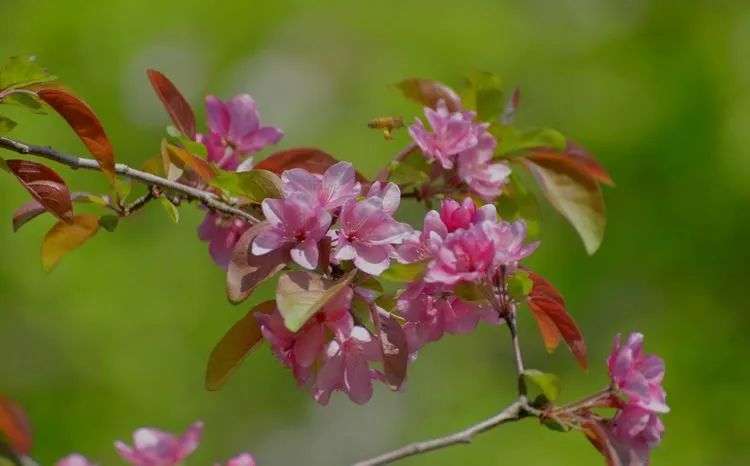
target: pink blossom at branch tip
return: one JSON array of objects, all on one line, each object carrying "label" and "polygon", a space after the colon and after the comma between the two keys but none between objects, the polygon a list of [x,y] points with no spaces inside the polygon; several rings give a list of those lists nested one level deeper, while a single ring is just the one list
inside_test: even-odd
[{"label": "pink blossom at branch tip", "polygon": [[232,149],[233,155],[239,157],[256,152],[268,145],[276,144],[283,136],[283,132],[278,128],[260,125],[260,118],[254,98],[247,94],[240,94],[227,101],[223,101],[215,96],[206,96],[206,109],[209,132],[206,144],[209,149],[219,153],[213,156],[227,157],[225,149]]},{"label": "pink blossom at branch tip", "polygon": [[283,172],[281,178],[285,197],[300,196],[307,198],[312,204],[317,205],[327,210],[331,210],[340,207],[348,201],[354,199],[360,194],[361,186],[356,180],[356,174],[350,162],[338,162],[327,169],[323,175],[317,175],[300,168],[294,168]]},{"label": "pink blossom at branch tip", "polygon": [[209,251],[212,258],[219,267],[226,270],[230,261],[233,249],[240,237],[246,230],[250,228],[250,224],[242,220],[238,219],[228,218],[220,214],[213,212],[207,212],[203,221],[198,228],[198,235],[200,240],[209,242]]},{"label": "pink blossom at branch tip", "polygon": [[259,256],[285,246],[291,246],[290,254],[293,261],[307,269],[314,269],[318,266],[319,254],[319,241],[326,235],[332,219],[330,214],[320,206],[313,206],[304,196],[297,195],[284,199],[265,199],[262,203],[262,210],[271,227],[258,235],[252,243],[252,253]]},{"label": "pink blossom at branch tip", "polygon": [[643,355],[643,334],[632,332],[625,343],[621,345],[621,335],[616,336],[612,352],[607,360],[608,368],[613,387],[625,394],[628,398],[628,403],[646,410],[657,413],[667,413],[669,409],[665,402],[665,392],[661,385],[666,370],[662,359],[654,355]]},{"label": "pink blossom at branch tip", "polygon": [[511,171],[510,167],[505,162],[491,163],[493,158],[497,140],[487,132],[480,136],[476,146],[460,153],[458,157],[458,176],[463,181],[479,196],[486,201],[490,202],[500,195],[502,187],[507,181]]},{"label": "pink blossom at branch tip", "polygon": [[59,460],[55,464],[55,466],[97,466],[90,461],[84,456],[77,453],[73,453]]},{"label": "pink blossom at branch tip", "polygon": [[345,260],[353,260],[355,266],[364,272],[373,275],[379,275],[389,266],[391,257],[395,250],[393,245],[401,243],[404,237],[411,232],[410,227],[393,219],[384,209],[382,200],[378,197],[371,197],[359,202],[351,201],[345,204],[339,217],[340,227],[337,233],[335,258],[340,261]]},{"label": "pink blossom at branch tip", "polygon": [[143,428],[136,430],[133,434],[133,447],[128,445],[121,441],[115,442],[115,448],[124,460],[134,466],[172,466],[176,465],[193,453],[200,443],[203,427],[202,422],[194,422],[182,436],[178,437],[172,434],[153,428]]},{"label": "pink blossom at branch tip", "polygon": [[527,231],[525,222],[522,219],[514,222],[502,222],[498,224],[485,223],[485,228],[491,236],[495,246],[494,260],[496,265],[502,265],[513,269],[519,261],[531,255],[539,246],[539,240],[525,245]]},{"label": "pink blossom at branch tip", "polygon": [[297,382],[301,386],[308,381],[315,361],[324,354],[325,345],[328,331],[335,332],[348,325],[345,318],[348,314],[353,295],[352,288],[346,287],[326,304],[322,310],[313,315],[303,327],[295,333],[288,330],[285,325],[281,314],[276,310],[270,314],[259,313],[255,316],[265,340],[269,343],[274,354],[281,363],[290,368]]},{"label": "pink blossom at branch tip", "polygon": [[650,461],[650,450],[659,445],[664,433],[664,426],[656,413],[641,408],[632,404],[628,404],[614,417],[609,427],[615,449],[619,451],[620,456],[627,459],[627,466],[647,466]]},{"label": "pink blossom at branch tip", "polygon": [[[228,460],[225,466],[256,466],[256,463],[252,455],[248,453],[243,453]],[[214,466],[221,466],[219,463]]]},{"label": "pink blossom at branch tip", "polygon": [[493,267],[494,263],[495,245],[486,225],[496,225],[485,222],[486,223],[472,225],[467,229],[458,230],[450,234],[438,245],[433,246],[433,255],[435,259],[428,265],[424,280],[429,283],[442,283],[448,285],[453,285],[462,281],[471,282],[484,280]]},{"label": "pink blossom at branch tip", "polygon": [[477,144],[479,135],[488,127],[484,124],[474,125],[473,120],[476,115],[472,112],[450,112],[444,101],[440,99],[435,110],[425,106],[424,113],[431,127],[431,132],[427,131],[420,119],[416,119],[414,124],[409,127],[409,134],[427,157],[438,161],[445,170],[453,168],[455,155],[471,148]]},{"label": "pink blossom at branch tip", "polygon": [[354,403],[364,404],[371,398],[373,390],[372,379],[382,380],[383,376],[380,372],[370,368],[370,361],[378,362],[382,360],[382,356],[379,345],[364,327],[354,325],[351,315],[346,313],[342,321],[346,324],[340,326],[334,333],[334,340],[328,343],[325,354],[325,360],[311,389],[314,398],[319,404],[326,405],[329,401],[331,393],[336,390],[345,392]]}]

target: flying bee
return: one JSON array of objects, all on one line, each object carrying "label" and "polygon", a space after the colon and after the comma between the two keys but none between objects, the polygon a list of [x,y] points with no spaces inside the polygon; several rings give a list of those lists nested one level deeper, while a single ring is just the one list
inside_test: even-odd
[{"label": "flying bee", "polygon": [[393,140],[392,131],[404,127],[404,122],[402,116],[392,116],[390,117],[384,117],[373,119],[368,122],[368,127],[375,129],[382,129],[386,140]]}]

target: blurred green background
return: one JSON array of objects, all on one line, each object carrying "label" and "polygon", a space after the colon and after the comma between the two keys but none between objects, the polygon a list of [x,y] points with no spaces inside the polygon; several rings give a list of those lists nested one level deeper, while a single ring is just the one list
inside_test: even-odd
[{"label": "blurred green background", "polygon": [[[587,338],[593,368],[583,376],[565,349],[548,356],[529,317],[521,317],[527,365],[562,375],[564,399],[573,400],[606,384],[604,360],[616,332],[643,331],[648,349],[666,358],[670,412],[664,444],[653,453],[653,465],[750,465],[748,382],[748,279],[750,215],[750,2],[607,0],[296,2],[85,0],[46,1],[4,0],[0,55],[33,54],[95,107],[117,149],[119,160],[136,165],[155,153],[167,118],[146,80],[145,68],[156,67],[172,78],[202,115],[202,95],[249,92],[257,99],[264,120],[287,131],[280,148],[313,144],[357,165],[370,176],[406,143],[403,131],[390,143],[364,125],[369,118],[399,113],[410,117],[420,111],[387,86],[408,76],[432,77],[457,86],[465,70],[482,69],[500,72],[508,85],[522,87],[519,124],[555,127],[592,150],[613,175],[618,188],[605,190],[610,223],[599,253],[588,258],[573,230],[549,209],[545,209],[541,247],[530,264],[561,289]],[[10,214],[28,195],[10,178],[4,175],[0,211],[5,227],[0,230],[0,391],[19,399],[30,412],[36,432],[35,457],[45,465],[72,451],[80,451],[104,465],[121,464],[110,444],[143,424],[180,432],[195,418],[207,422],[203,444],[188,464],[208,464],[247,449],[262,465],[341,465],[417,439],[446,433],[488,416],[514,398],[512,363],[505,332],[485,326],[470,336],[450,336],[421,352],[401,395],[379,388],[370,404],[360,408],[339,395],[325,408],[317,406],[265,349],[253,355],[220,393],[203,390],[204,365],[213,345],[250,304],[232,308],[224,299],[224,278],[194,233],[202,214],[188,207],[175,227],[156,203],[111,234],[103,232],[47,275],[38,262],[39,242],[53,220],[39,218],[16,235],[11,232]],[[526,420],[483,435],[471,446],[458,447],[405,461],[404,465],[600,465],[604,461],[580,434],[557,434]],[[60,119],[9,111],[22,124],[11,136],[81,154],[84,148]],[[78,189],[104,190],[104,177],[59,170]],[[267,285],[251,304],[271,295]]]}]

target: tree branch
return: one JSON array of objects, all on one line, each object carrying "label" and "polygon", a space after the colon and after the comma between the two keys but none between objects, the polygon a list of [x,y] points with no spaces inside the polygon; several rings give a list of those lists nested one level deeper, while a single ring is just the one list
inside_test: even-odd
[{"label": "tree branch", "polygon": [[[260,221],[252,215],[222,201],[219,196],[214,193],[189,186],[146,172],[141,171],[117,162],[115,166],[115,172],[121,176],[137,180],[149,186],[156,186],[182,194],[185,198],[199,201],[209,209],[230,216],[239,218],[251,223],[256,223]],[[95,159],[84,158],[60,152],[49,147],[25,143],[9,139],[4,137],[0,137],[0,147],[24,155],[34,155],[63,164],[74,169],[83,169],[101,171],[99,163]]]},{"label": "tree branch", "polygon": [[520,399],[507,407],[500,413],[465,429],[445,436],[410,444],[401,448],[382,454],[373,458],[357,462],[352,466],[376,466],[386,464],[412,456],[459,444],[469,444],[476,435],[488,431],[505,423],[519,420],[530,415],[537,415],[537,411],[529,407],[525,399]]}]

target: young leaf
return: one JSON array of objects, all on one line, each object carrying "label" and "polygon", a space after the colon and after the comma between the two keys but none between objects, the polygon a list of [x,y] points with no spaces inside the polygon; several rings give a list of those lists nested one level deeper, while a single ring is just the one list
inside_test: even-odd
[{"label": "young leaf", "polygon": [[413,185],[420,186],[429,181],[429,175],[432,168],[423,155],[420,150],[416,150],[400,161],[392,161],[389,166],[390,174],[388,180],[402,185]]},{"label": "young leaf", "polygon": [[164,195],[158,199],[164,208],[171,221],[176,224],[179,223],[179,209],[168,199]]},{"label": "young leaf", "polygon": [[0,136],[4,135],[11,131],[17,126],[16,122],[4,116],[0,116]]},{"label": "young leaf", "polygon": [[150,68],[147,72],[148,77],[152,85],[163,104],[167,112],[177,128],[186,136],[192,140],[196,138],[196,125],[194,113],[190,105],[169,79],[164,74]]},{"label": "young leaf", "polygon": [[247,299],[258,286],[276,274],[291,260],[289,256],[289,248],[281,248],[261,256],[254,255],[251,251],[252,242],[257,235],[269,228],[269,224],[265,221],[253,226],[242,234],[234,248],[227,272],[227,297],[231,303],[239,303]]},{"label": "young leaf", "polygon": [[523,270],[519,270],[509,276],[507,285],[508,289],[508,295],[514,299],[518,299],[526,297],[531,291],[533,287],[533,282],[529,277],[529,273]]},{"label": "young leaf", "polygon": [[209,182],[216,177],[216,173],[209,163],[204,159],[197,157],[183,149],[174,145],[170,144],[163,140],[161,146],[161,152],[164,159],[169,161],[179,168],[184,169],[185,165],[205,182]]},{"label": "young leaf", "polygon": [[281,275],[278,280],[276,296],[278,308],[284,319],[285,326],[292,332],[298,331],[307,321],[313,315],[329,301],[350,282],[356,273],[356,269],[349,272],[339,280],[330,280],[311,272],[303,271],[289,272]]},{"label": "young leaf", "polygon": [[43,269],[47,272],[51,271],[58,262],[68,253],[79,247],[97,232],[99,228],[99,217],[94,215],[80,215],[73,218],[73,223],[69,224],[64,222],[59,222],[52,227],[43,240],[41,250],[41,258]]},{"label": "young leaf", "polygon": [[587,371],[587,359],[585,342],[581,333],[574,321],[567,312],[564,301],[558,292],[544,279],[533,273],[529,273],[529,278],[535,283],[527,299],[529,307],[536,320],[548,351],[553,351],[559,343],[560,339],[564,339],[582,369]]},{"label": "young leaf", "polygon": [[599,163],[593,155],[580,145],[572,141],[568,141],[564,150],[559,152],[550,148],[546,148],[536,149],[539,153],[571,159],[582,169],[595,179],[600,182],[609,186],[614,186],[613,180],[603,167]]},{"label": "young leaf", "polygon": [[27,456],[31,450],[33,437],[31,424],[25,410],[18,403],[11,399],[4,396],[0,395],[0,433],[7,438],[10,444],[16,452]]},{"label": "young leaf", "polygon": [[110,232],[114,232],[119,224],[119,217],[115,215],[104,215],[99,218],[98,222],[101,227]]},{"label": "young leaf", "polygon": [[79,137],[99,164],[102,170],[107,176],[111,184],[114,184],[115,174],[115,156],[113,147],[104,130],[100,121],[92,109],[84,102],[67,91],[56,89],[43,89],[38,92],[39,98],[52,107],[58,114],[62,116]]},{"label": "young leaf", "polygon": [[[33,199],[21,205],[14,213],[12,217],[14,232],[17,231],[24,225],[38,216],[48,211],[39,201]],[[96,194],[85,192],[73,192],[70,199],[74,202],[90,202],[104,207],[109,205],[108,200]]]},{"label": "young leaf", "polygon": [[[319,174],[324,174],[327,169],[340,161],[329,154],[321,150],[314,148],[295,148],[274,153],[270,155],[253,167],[260,170],[267,170],[280,175],[285,171],[292,168],[302,168],[312,173]],[[361,174],[355,171],[357,181],[362,182],[369,181]]]},{"label": "young leaf", "polygon": [[23,56],[15,56],[7,59],[5,63],[0,68],[0,90],[23,88],[30,85],[39,84],[55,80],[56,76],[52,75],[44,68],[36,62],[35,57]]},{"label": "young leaf", "polygon": [[22,160],[7,160],[6,164],[9,170],[13,173],[32,196],[37,201],[48,211],[63,221],[70,223],[73,217],[71,198],[70,193],[64,181],[51,169],[43,165],[33,162]]},{"label": "young leaf", "polygon": [[589,254],[596,252],[602,242],[606,220],[604,201],[599,185],[594,178],[573,161],[559,156],[536,152],[523,159],[523,163],[536,179],[550,203],[572,224],[582,239],[586,249]]},{"label": "young leaf", "polygon": [[232,172],[222,171],[210,182],[214,186],[225,190],[235,195],[243,196],[253,202],[260,203],[267,198],[280,198],[283,196],[281,179],[274,173],[268,170],[252,169],[252,170],[240,172]]},{"label": "young leaf", "polygon": [[473,303],[480,302],[488,300],[486,296],[481,289],[476,283],[470,282],[461,282],[456,285],[455,291],[456,295],[462,300],[466,302]]},{"label": "young leaf", "polygon": [[378,313],[379,326],[378,333],[383,359],[383,365],[386,382],[391,390],[398,390],[406,377],[409,353],[406,334],[397,320],[390,314],[386,312]]},{"label": "young leaf", "polygon": [[427,261],[416,262],[407,264],[403,264],[395,261],[392,261],[390,266],[378,277],[384,280],[400,283],[409,283],[417,280],[424,274],[427,265]]},{"label": "young leaf", "polygon": [[523,372],[523,376],[530,382],[537,386],[541,391],[544,396],[549,402],[553,402],[558,398],[560,391],[560,380],[557,375],[546,373],[533,369],[527,369]]},{"label": "young leaf", "polygon": [[547,147],[557,150],[564,150],[566,143],[566,139],[561,133],[553,129],[545,128],[535,128],[524,130],[520,130],[512,126],[507,126],[492,124],[488,131],[497,138],[498,142],[496,153],[499,155],[513,155],[526,150]]},{"label": "young leaf", "polygon": [[482,121],[489,121],[496,120],[499,116],[503,108],[503,99],[502,80],[498,75],[491,73],[480,71],[474,71],[467,74],[465,78],[466,84],[466,88],[462,95],[463,104],[465,108],[476,110],[478,119]]},{"label": "young leaf", "polygon": [[450,88],[441,83],[436,81],[418,78],[410,78],[396,84],[395,87],[401,91],[405,97],[422,105],[428,107],[435,108],[438,101],[442,99],[450,111],[454,112],[462,110],[460,97]]},{"label": "young leaf", "polygon": [[205,385],[208,390],[213,391],[220,389],[241,364],[258,345],[264,339],[256,318],[256,313],[271,314],[276,308],[276,302],[272,300],[258,304],[254,307],[241,319],[235,323],[214,348],[209,358],[205,379]]},{"label": "young leaf", "polygon": [[523,183],[516,172],[512,172],[507,183],[503,187],[502,195],[498,197],[495,203],[499,214],[502,219],[508,221],[525,220],[527,231],[528,238],[537,238],[540,232],[541,222],[541,215],[539,203],[536,197]]},{"label": "young leaf", "polygon": [[44,108],[37,98],[35,93],[29,92],[26,90],[20,90],[18,91],[11,91],[0,100],[0,103],[15,106],[23,107],[37,114],[45,114]]}]

